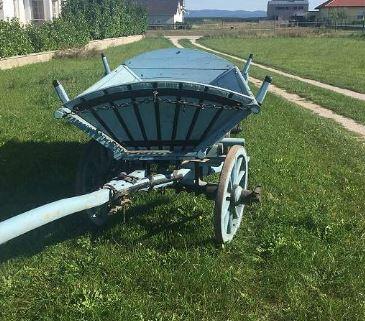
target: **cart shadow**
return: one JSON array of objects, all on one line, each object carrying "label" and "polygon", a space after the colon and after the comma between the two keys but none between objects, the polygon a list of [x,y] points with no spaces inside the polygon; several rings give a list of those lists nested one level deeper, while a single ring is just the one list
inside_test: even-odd
[{"label": "cart shadow", "polygon": [[[0,149],[0,222],[15,215],[44,204],[67,197],[73,196],[74,182],[78,160],[84,144],[73,142],[56,142],[51,143],[37,142],[21,142],[12,140],[5,143]],[[41,251],[48,246],[79,235],[85,228],[85,224],[80,224],[78,217],[70,217],[47,225],[0,246],[0,262],[20,256],[31,256]]]},{"label": "cart shadow", "polygon": [[[213,226],[209,217],[209,225],[203,217],[207,213],[197,212],[190,213],[186,208],[182,211],[172,205],[168,211],[162,209],[162,214],[160,205],[172,204],[180,195],[172,195],[166,196],[162,195],[158,195],[158,192],[154,192],[153,198],[154,202],[144,200],[146,206],[133,206],[130,210],[126,212],[124,228],[122,231],[117,230],[106,236],[111,238],[114,242],[127,248],[133,249],[142,245],[151,248],[159,252],[166,252],[173,248],[176,249],[197,248],[216,245],[213,235],[213,227],[211,233],[207,235],[203,232],[207,226]],[[130,229],[133,233],[128,233]]]},{"label": "cart shadow", "polygon": [[[14,140],[5,143],[0,149],[0,222],[22,212],[53,201],[74,195],[74,183],[78,161],[84,145],[76,142],[59,142],[55,143],[33,142],[21,142]],[[29,257],[37,254],[49,246],[61,243],[67,240],[89,233],[94,237],[106,234],[115,226],[121,224],[122,217],[113,218],[103,229],[96,229],[84,215],[72,215],[25,234],[0,246],[0,263],[16,257]],[[134,224],[138,224],[145,230],[145,234],[137,240],[128,240],[125,236],[125,245],[143,242],[148,240],[159,234],[178,230],[181,231],[181,227],[193,220],[197,219],[199,215],[185,216],[172,224],[162,220],[156,224],[146,217],[145,213],[164,203],[169,202],[169,198],[162,195],[151,198],[152,199],[132,208],[127,214],[127,228],[132,217]],[[163,249],[174,245],[164,244]],[[185,230],[184,236],[188,237],[189,231]],[[213,240],[207,240],[210,244]],[[199,246],[198,241],[194,245]]]},{"label": "cart shadow", "polygon": [[[139,238],[136,242],[143,243],[148,241],[151,247],[151,243],[150,240],[159,236],[159,235],[163,235],[169,240],[164,242],[156,243],[154,247],[157,250],[161,252],[166,252],[173,248],[178,250],[188,248],[190,249],[216,245],[213,237],[202,237],[201,232],[202,227],[198,224],[194,224],[194,228],[186,228],[189,224],[199,222],[201,215],[199,214],[193,214],[193,215],[182,217],[177,222],[169,223],[164,222],[159,225],[148,223],[143,225],[146,229],[146,234]],[[213,224],[209,224],[210,227]]]}]

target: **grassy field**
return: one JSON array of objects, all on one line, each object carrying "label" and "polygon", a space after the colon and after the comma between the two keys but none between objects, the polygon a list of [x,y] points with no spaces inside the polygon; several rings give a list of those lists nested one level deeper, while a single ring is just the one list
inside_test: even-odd
[{"label": "grassy field", "polygon": [[[126,214],[126,224],[121,217],[116,217],[102,230],[94,230],[83,217],[76,216],[51,224],[0,247],[0,320],[296,320],[344,320],[359,321],[365,319],[365,258],[364,245],[365,145],[330,121],[321,119],[270,94],[261,114],[244,121],[244,133],[251,158],[250,185],[261,183],[264,187],[264,204],[249,208],[236,240],[222,251],[214,247],[212,216],[213,203],[200,197],[168,191],[164,194],[151,193],[135,197],[134,205]],[[2,126],[0,133],[0,220],[21,211],[72,194],[76,165],[85,137],[68,125],[51,119],[58,104],[50,84],[52,79],[59,78],[72,95],[94,82],[103,73],[98,57],[85,58],[56,60],[0,73],[0,86],[7,89],[0,97],[0,118]],[[106,51],[112,66],[130,56],[142,51],[170,45],[163,39],[147,39],[142,42]]]},{"label": "grassy field", "polygon": [[[274,73],[268,71],[258,67],[252,66],[249,74],[258,79],[263,79],[268,73],[274,77],[274,84],[290,92],[298,94],[300,96],[331,110],[339,114],[353,119],[360,123],[365,124],[365,102],[355,99],[320,88],[316,86],[293,80],[287,77]],[[188,39],[184,39],[179,42],[186,48],[195,48]],[[243,63],[234,59],[230,60],[242,67]],[[216,46],[215,49],[225,53],[225,48]],[[235,56],[239,56],[239,52],[236,52]]]},{"label": "grassy field", "polygon": [[301,76],[307,77],[340,87],[347,88],[360,92],[365,92],[365,79],[364,75],[365,63],[365,41],[363,37],[303,37],[291,38],[287,37],[255,38],[210,37],[200,40],[201,43],[215,49],[219,50],[223,49],[225,53],[233,54],[239,57],[246,58],[251,52],[255,54],[255,60],[265,65],[274,67]]},{"label": "grassy field", "polygon": [[222,21],[204,21],[204,23],[196,23],[188,19],[186,22],[191,25],[191,29],[178,29],[164,30],[160,29],[147,31],[147,35],[161,36],[174,35],[190,35],[195,36],[199,35],[203,36],[226,37],[245,38],[272,37],[299,37],[346,36],[354,34],[356,32],[349,30],[335,30],[328,28],[321,28],[299,27],[287,26],[285,23],[283,24],[274,23],[270,21],[250,22],[224,22],[222,25]]}]

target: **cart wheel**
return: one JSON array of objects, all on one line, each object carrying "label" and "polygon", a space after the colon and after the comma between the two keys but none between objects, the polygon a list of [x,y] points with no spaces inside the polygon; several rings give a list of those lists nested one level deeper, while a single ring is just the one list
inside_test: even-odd
[{"label": "cart wheel", "polygon": [[238,201],[241,195],[242,191],[247,189],[248,179],[248,157],[245,148],[241,146],[235,145],[229,151],[225,161],[223,167],[220,177],[215,205],[215,235],[216,241],[220,244],[228,243],[233,239],[240,225],[245,205],[243,204],[239,204]]},{"label": "cart wheel", "polygon": [[[86,146],[80,160],[76,180],[76,194],[81,195],[86,194],[97,190],[117,175],[115,168],[117,163],[113,158],[111,152],[95,141],[90,141]],[[95,225],[100,226],[104,225],[107,221],[110,209],[108,203],[97,208],[89,209],[85,211],[88,215],[90,219]]]}]

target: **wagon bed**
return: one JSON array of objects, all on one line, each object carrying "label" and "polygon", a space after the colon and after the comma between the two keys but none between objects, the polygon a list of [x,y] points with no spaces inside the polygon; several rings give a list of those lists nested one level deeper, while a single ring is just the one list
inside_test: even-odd
[{"label": "wagon bed", "polygon": [[[217,56],[196,50],[163,49],[140,55],[126,62],[74,99],[63,104],[66,108],[96,129],[107,141],[111,140],[115,143],[107,145],[115,147],[116,142],[121,153],[119,157],[139,158],[155,156],[161,158],[193,158],[203,153],[211,146],[219,141],[243,119],[253,112],[258,112],[260,108],[241,73],[236,66]],[[85,130],[85,126],[74,121],[74,124]]]}]

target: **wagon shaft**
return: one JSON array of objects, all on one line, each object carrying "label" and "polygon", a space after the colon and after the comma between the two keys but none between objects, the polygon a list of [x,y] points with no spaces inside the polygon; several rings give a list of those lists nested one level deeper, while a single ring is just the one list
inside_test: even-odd
[{"label": "wagon shaft", "polygon": [[54,202],[29,211],[9,219],[0,223],[0,245],[27,232],[69,215],[88,209],[97,207],[112,201],[124,195],[128,195],[136,191],[148,189],[165,187],[181,180],[189,173],[189,170],[180,170],[167,175],[156,175],[147,179],[142,172],[131,173],[128,177],[134,177],[133,182],[128,179],[114,180],[110,182],[98,191],[81,196],[66,199]]}]

